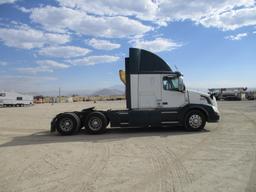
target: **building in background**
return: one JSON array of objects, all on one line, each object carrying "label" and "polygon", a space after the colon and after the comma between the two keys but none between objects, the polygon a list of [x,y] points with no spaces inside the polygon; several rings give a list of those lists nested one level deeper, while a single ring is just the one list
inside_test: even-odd
[{"label": "building in background", "polygon": [[34,96],[34,103],[37,104],[43,104],[44,102],[44,96],[40,95],[38,96]]}]

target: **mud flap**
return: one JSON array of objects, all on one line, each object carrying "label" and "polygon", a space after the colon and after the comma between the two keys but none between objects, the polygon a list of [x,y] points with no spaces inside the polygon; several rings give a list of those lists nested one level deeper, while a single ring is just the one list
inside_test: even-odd
[{"label": "mud flap", "polygon": [[56,116],[54,119],[53,117],[53,120],[51,122],[50,132],[55,132],[56,130],[55,125],[57,118]]}]

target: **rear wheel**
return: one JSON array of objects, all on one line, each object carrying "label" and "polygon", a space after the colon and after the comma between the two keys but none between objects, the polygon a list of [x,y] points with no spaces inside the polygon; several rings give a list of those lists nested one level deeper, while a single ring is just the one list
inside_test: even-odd
[{"label": "rear wheel", "polygon": [[62,135],[71,135],[77,133],[81,126],[81,122],[78,116],[74,113],[65,113],[61,115],[60,115],[57,120],[55,126],[56,126],[56,130]]},{"label": "rear wheel", "polygon": [[186,130],[191,131],[198,131],[202,130],[205,126],[206,122],[206,118],[203,112],[202,112],[198,110],[193,110],[187,113],[189,114],[186,115],[185,122],[185,126]]},{"label": "rear wheel", "polygon": [[106,130],[107,124],[108,126],[108,121],[106,117],[103,113],[99,112],[94,112],[90,114],[89,114],[85,121],[85,128],[88,133],[93,134],[97,134],[104,133]]}]

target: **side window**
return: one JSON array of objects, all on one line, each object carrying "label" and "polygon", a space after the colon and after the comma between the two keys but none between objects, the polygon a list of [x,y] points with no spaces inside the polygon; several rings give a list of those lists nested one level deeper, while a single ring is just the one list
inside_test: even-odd
[{"label": "side window", "polygon": [[22,100],[22,97],[17,97],[17,100]]},{"label": "side window", "polygon": [[169,77],[163,77],[163,89],[166,90],[170,90],[170,84],[168,78]]},{"label": "side window", "polygon": [[166,90],[176,90],[177,92],[178,88],[178,78],[176,77],[170,77],[167,76],[163,77],[163,89]]}]

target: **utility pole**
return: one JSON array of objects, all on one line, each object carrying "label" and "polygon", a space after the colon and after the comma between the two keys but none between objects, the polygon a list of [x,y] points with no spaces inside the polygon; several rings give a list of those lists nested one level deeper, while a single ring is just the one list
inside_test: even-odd
[{"label": "utility pole", "polygon": [[61,88],[59,86],[59,103],[61,103]]}]

